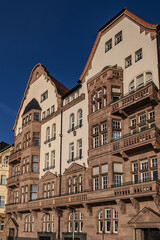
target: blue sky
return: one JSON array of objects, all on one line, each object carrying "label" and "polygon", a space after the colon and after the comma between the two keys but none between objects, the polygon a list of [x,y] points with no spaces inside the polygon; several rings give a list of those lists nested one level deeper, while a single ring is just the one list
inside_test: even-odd
[{"label": "blue sky", "polygon": [[148,1],[141,0],[128,1],[116,0],[112,1],[102,0],[60,0],[62,1],[54,0],[0,0],[0,28],[1,32],[0,36],[0,79],[1,83],[0,92],[0,141],[5,141],[9,143],[13,143],[14,139],[12,130],[17,112],[31,71],[34,65],[39,62],[46,66],[50,74],[69,88],[72,88],[77,82],[82,72],[96,37],[99,28],[101,27],[125,7],[132,12],[143,19],[151,23],[160,24],[160,16],[159,12],[160,6],[160,1],[156,0]]}]

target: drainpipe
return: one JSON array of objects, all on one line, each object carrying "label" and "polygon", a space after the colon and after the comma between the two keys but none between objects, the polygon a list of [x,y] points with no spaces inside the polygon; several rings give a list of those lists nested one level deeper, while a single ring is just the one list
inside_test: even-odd
[{"label": "drainpipe", "polygon": [[[60,165],[59,180],[59,196],[61,196],[61,184],[62,172],[62,168],[61,170],[62,166],[62,139],[63,135],[62,132],[63,128],[62,130],[63,118],[63,100],[62,98],[61,109],[61,115],[60,130],[61,128],[60,133]],[[58,220],[58,240],[60,240],[60,215],[59,213]]]}]

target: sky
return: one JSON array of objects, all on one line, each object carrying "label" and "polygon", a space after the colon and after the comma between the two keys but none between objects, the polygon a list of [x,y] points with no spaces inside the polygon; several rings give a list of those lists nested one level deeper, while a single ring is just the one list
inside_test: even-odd
[{"label": "sky", "polygon": [[14,134],[12,130],[17,112],[21,102],[31,71],[35,64],[39,62],[43,64],[52,75],[70,89],[76,85],[85,65],[93,45],[99,29],[101,27],[125,7],[136,15],[149,23],[160,24],[160,16],[159,12],[160,6],[160,1],[156,0],[149,1],[139,0],[116,0],[112,1],[104,0],[13,0],[0,0],[0,83],[0,142],[4,141],[10,144],[14,143]]}]

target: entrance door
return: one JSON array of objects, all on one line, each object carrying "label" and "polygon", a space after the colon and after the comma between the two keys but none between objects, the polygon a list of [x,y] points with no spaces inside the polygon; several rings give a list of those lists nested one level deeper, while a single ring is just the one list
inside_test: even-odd
[{"label": "entrance door", "polygon": [[160,239],[160,230],[158,229],[154,229],[150,228],[152,229],[144,229],[144,239],[147,240],[156,240]]},{"label": "entrance door", "polygon": [[48,236],[41,236],[40,235],[39,240],[50,240],[50,237]]},{"label": "entrance door", "polygon": [[15,230],[14,228],[9,228],[9,233],[8,240],[14,240]]}]

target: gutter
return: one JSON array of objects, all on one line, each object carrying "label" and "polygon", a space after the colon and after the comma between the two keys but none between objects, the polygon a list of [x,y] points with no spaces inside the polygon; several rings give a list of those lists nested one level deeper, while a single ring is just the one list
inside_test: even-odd
[{"label": "gutter", "polygon": [[159,85],[159,89],[160,87],[160,25],[158,25],[157,28],[157,38],[156,36],[157,40],[157,54],[158,60],[157,58],[158,62],[157,67],[158,67],[158,71]]}]

